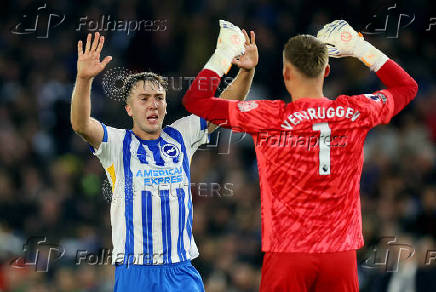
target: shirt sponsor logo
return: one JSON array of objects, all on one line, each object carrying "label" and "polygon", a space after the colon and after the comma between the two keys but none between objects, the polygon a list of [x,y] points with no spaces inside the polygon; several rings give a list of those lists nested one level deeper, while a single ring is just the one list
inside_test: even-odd
[{"label": "shirt sponsor logo", "polygon": [[144,185],[148,186],[155,185],[166,184],[179,183],[183,182],[183,171],[182,167],[178,167],[174,168],[171,168],[155,170],[146,169],[142,170],[138,170],[135,177],[140,177],[144,178]]},{"label": "shirt sponsor logo", "polygon": [[241,112],[248,112],[258,107],[258,103],[254,101],[242,101],[238,102],[238,107]]}]

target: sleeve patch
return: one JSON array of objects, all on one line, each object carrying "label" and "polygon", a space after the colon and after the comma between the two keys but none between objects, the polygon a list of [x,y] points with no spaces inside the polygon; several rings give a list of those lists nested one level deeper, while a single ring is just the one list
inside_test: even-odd
[{"label": "sleeve patch", "polygon": [[[382,101],[381,97],[377,94],[364,94],[365,97],[379,103]],[[382,102],[385,103],[385,102],[386,101]],[[386,97],[385,98],[386,100]]]},{"label": "sleeve patch", "polygon": [[380,92],[376,93],[376,95],[382,100],[383,104],[385,104],[387,100],[387,96],[384,94]]},{"label": "sleeve patch", "polygon": [[248,112],[258,107],[258,103],[255,101],[242,101],[238,102],[238,109],[242,112]]}]

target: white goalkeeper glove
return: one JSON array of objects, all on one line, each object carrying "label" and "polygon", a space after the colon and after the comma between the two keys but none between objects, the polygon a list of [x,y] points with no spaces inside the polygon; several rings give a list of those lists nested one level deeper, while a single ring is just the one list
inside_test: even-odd
[{"label": "white goalkeeper glove", "polygon": [[373,71],[377,72],[388,59],[386,55],[366,41],[364,39],[362,35],[354,30],[345,20],[337,20],[325,25],[319,32],[318,30],[317,38],[321,41],[327,44],[329,57],[340,58],[350,56],[356,57],[360,60]]},{"label": "white goalkeeper glove", "polygon": [[221,20],[219,22],[221,28],[217,42],[216,48],[214,53],[204,67],[204,69],[208,69],[214,71],[220,76],[222,76],[229,71],[230,67],[231,67],[233,58],[238,56],[244,54],[244,48],[245,38],[240,28],[227,21]]}]

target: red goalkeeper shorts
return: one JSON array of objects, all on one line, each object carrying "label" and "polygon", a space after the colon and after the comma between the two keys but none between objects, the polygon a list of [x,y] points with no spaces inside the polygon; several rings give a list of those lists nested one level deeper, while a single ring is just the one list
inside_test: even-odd
[{"label": "red goalkeeper shorts", "polygon": [[261,277],[260,292],[284,292],[288,291],[297,292],[337,292],[346,291],[348,292],[359,291],[357,268],[356,250],[331,253],[318,253],[314,254],[304,253],[281,253],[267,252],[264,256]]}]

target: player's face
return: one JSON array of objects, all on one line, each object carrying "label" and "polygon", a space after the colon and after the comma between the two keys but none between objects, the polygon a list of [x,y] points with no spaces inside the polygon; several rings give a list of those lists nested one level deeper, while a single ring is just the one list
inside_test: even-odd
[{"label": "player's face", "polygon": [[166,114],[166,109],[167,105],[166,100],[166,91],[161,85],[153,82],[146,81],[145,83],[141,80],[134,85],[132,89],[126,106],[126,110],[133,119],[135,125],[148,134],[158,134],[162,128],[163,120]]}]

